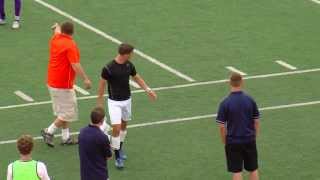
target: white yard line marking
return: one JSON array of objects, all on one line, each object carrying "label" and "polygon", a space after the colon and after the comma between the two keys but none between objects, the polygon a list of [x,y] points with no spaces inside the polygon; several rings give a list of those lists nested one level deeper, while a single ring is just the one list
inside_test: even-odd
[{"label": "white yard line marking", "polygon": [[18,90],[13,93],[15,94],[21,98],[22,99],[28,102],[34,102],[34,99],[31,97],[22,92],[23,91]]},{"label": "white yard line marking", "polygon": [[[157,125],[164,124],[176,123],[202,119],[213,118],[217,116],[217,114],[206,114],[208,115],[203,115],[190,117],[180,118],[166,120],[151,122],[147,123],[133,124],[128,126],[128,128],[137,128]],[[282,105],[266,107],[260,108],[260,111],[274,110],[292,108],[296,107],[300,107],[307,106],[316,105],[320,104],[320,101],[312,101],[310,102],[298,103]],[[16,140],[6,140],[4,141],[0,141],[0,145],[16,143]],[[38,136],[33,138],[36,140],[40,140],[43,138],[40,136]],[[71,135],[77,135],[80,133],[78,132],[72,132]],[[57,137],[61,137],[61,134],[59,134],[55,136]]]},{"label": "white yard line marking", "polygon": [[129,82],[131,86],[133,86],[135,88],[139,89],[140,87],[137,83],[131,80]]},{"label": "white yard line marking", "polygon": [[[75,17],[67,13],[48,3],[41,0],[34,0],[34,1],[43,6],[71,20],[85,28],[113,42],[114,43],[119,44],[123,43],[121,41],[94,27]],[[148,55],[137,49],[135,49],[135,53],[149,61],[174,74],[177,76],[190,82],[194,82],[195,80],[188,76],[171,67]]]},{"label": "white yard line marking", "polygon": [[297,67],[291,65],[281,60],[274,61],[276,62],[276,63],[290,70],[297,70]]},{"label": "white yard line marking", "polygon": [[315,3],[320,4],[320,0],[310,0]]},{"label": "white yard line marking", "polygon": [[76,85],[74,85],[74,87],[75,91],[76,91],[82,94],[83,95],[89,95],[91,94],[87,91]]},{"label": "white yard line marking", "polygon": [[226,69],[230,70],[232,72],[238,73],[243,76],[247,75],[247,74],[239,70],[234,67],[230,66],[226,66]]},{"label": "white yard line marking", "polygon": [[[275,77],[285,76],[301,74],[316,72],[320,72],[320,68],[316,68],[314,69],[310,69],[294,71],[278,73],[265,74],[261,75],[249,76],[243,78],[249,80],[252,79],[261,79]],[[200,86],[205,85],[220,84],[225,83],[229,81],[228,79],[224,79],[222,80],[208,81],[185,84],[170,86],[161,87],[155,88],[151,88],[156,91],[175,89],[190,87]],[[40,102],[28,103],[16,105],[2,106],[0,106],[0,110],[9,109],[13,109],[23,107],[35,106],[40,105],[49,104],[53,103],[50,101],[44,101]],[[91,99],[98,98],[96,97],[98,96],[94,95],[93,96],[89,96],[79,97],[76,99],[80,100]],[[133,94],[146,92],[143,90],[135,90],[131,92],[133,93]]]}]

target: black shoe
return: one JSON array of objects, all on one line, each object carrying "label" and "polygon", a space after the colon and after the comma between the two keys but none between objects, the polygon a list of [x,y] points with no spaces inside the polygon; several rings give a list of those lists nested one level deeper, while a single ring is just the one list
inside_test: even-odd
[{"label": "black shoe", "polygon": [[64,146],[67,145],[65,146],[72,145],[77,145],[78,143],[78,141],[70,137],[70,138],[65,141],[63,141],[62,140],[61,145]]},{"label": "black shoe", "polygon": [[47,133],[46,129],[42,129],[44,130],[41,130],[41,136],[42,136],[44,141],[48,146],[53,148],[54,146],[53,140],[54,136],[55,135]]}]

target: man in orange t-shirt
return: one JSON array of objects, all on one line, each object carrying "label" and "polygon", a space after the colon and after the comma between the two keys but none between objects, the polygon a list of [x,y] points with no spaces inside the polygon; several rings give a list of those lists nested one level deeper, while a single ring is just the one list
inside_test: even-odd
[{"label": "man in orange t-shirt", "polygon": [[71,38],[74,32],[74,28],[73,24],[69,22],[66,22],[61,25],[57,24],[53,25],[54,34],[50,42],[50,57],[48,67],[48,73],[47,84],[52,101],[54,114],[56,118],[52,124],[47,128],[42,130],[41,134],[46,144],[51,147],[54,147],[53,140],[54,134],[57,129],[62,128],[62,145],[67,145],[78,144],[70,136],[69,127],[69,123],[78,120],[78,111],[76,95],[73,88],[76,75],[80,76],[83,81],[85,89],[91,89],[91,82],[84,71],[80,63],[80,53],[75,41]]}]

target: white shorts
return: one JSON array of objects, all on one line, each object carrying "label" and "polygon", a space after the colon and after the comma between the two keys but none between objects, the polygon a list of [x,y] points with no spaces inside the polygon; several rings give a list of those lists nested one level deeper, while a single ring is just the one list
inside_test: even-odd
[{"label": "white shorts", "polygon": [[54,115],[58,118],[64,121],[68,122],[77,121],[78,119],[78,109],[76,95],[74,89],[65,89],[53,88],[48,86],[49,92],[52,100],[52,104]]},{"label": "white shorts", "polygon": [[121,124],[121,121],[127,121],[131,120],[131,97],[130,99],[123,101],[116,101],[109,99],[108,100],[108,107],[110,119],[112,125]]}]

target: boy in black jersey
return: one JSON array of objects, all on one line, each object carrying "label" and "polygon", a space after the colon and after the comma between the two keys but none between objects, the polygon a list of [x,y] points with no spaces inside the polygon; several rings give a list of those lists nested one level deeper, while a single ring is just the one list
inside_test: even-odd
[{"label": "boy in black jersey", "polygon": [[[101,74],[101,79],[99,83],[98,94],[98,106],[104,106],[104,98],[105,88],[108,84],[108,104],[109,114],[113,130],[111,138],[111,146],[115,151],[115,157],[116,159],[115,164],[117,168],[122,169],[124,166],[124,161],[126,157],[123,152],[122,146],[126,136],[127,132],[127,123],[131,117],[131,93],[129,84],[130,76],[141,88],[145,90],[148,95],[152,100],[156,100],[157,96],[155,92],[150,89],[145,82],[137,73],[134,65],[129,61],[134,51],[134,47],[128,44],[121,44],[118,49],[118,54],[116,58],[103,67]],[[107,125],[105,122],[102,127]]]}]

